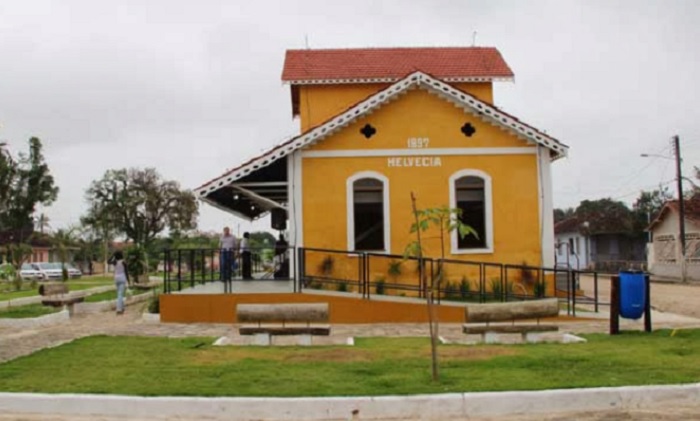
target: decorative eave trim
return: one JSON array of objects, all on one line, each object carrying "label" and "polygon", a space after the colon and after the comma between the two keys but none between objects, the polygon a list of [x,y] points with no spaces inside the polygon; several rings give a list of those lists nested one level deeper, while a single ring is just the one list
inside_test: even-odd
[{"label": "decorative eave trim", "polygon": [[[398,77],[391,77],[387,78],[360,78],[338,79],[319,79],[283,80],[283,84],[294,85],[322,85],[345,84],[358,84],[381,83],[394,83],[403,79]],[[439,79],[443,81],[451,83],[480,82],[514,82],[514,76],[503,76],[499,77],[489,76],[471,76],[469,77],[443,77]]]},{"label": "decorative eave trim", "polygon": [[195,194],[201,198],[218,189],[250,174],[295,151],[317,142],[344,128],[358,119],[374,111],[404,92],[417,86],[422,86],[468,112],[512,132],[517,136],[543,146],[553,152],[553,160],[567,155],[568,147],[557,140],[521,122],[516,118],[473,96],[422,72],[417,71],[362,101],[316,127],[275,147],[259,156],[213,180],[206,183],[195,190]]}]

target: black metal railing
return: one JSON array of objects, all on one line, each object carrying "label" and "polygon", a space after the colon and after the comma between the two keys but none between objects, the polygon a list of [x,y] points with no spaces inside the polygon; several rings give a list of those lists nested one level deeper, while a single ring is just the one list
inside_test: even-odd
[{"label": "black metal railing", "polygon": [[[366,300],[378,295],[404,296],[425,298],[432,284],[437,302],[501,302],[556,297],[566,305],[567,313],[576,316],[577,305],[593,305],[592,311],[598,312],[601,305],[610,305],[599,300],[599,277],[596,271],[581,271],[570,269],[447,259],[422,258],[422,275],[418,258],[369,252],[352,252],[340,250],[313,248],[299,248],[297,255],[299,274],[298,291],[306,289],[331,290],[358,295]],[[593,276],[593,295],[585,295],[579,285],[580,276]]]},{"label": "black metal railing", "polygon": [[[501,302],[556,297],[566,306],[567,313],[576,316],[577,306],[591,306],[592,311],[598,312],[600,306],[610,305],[599,300],[599,272],[556,267],[552,268],[534,266],[450,259],[418,258],[372,252],[362,252],[319,248],[268,247],[250,249],[247,253],[215,249],[164,249],[161,267],[165,294],[214,282],[223,283],[223,293],[234,293],[234,281],[257,280],[263,281],[274,280],[292,281],[294,293],[312,289],[352,294],[364,299],[371,299],[381,295],[426,298],[432,285],[436,302]],[[581,278],[593,283],[592,294],[589,284],[586,289],[580,286]]]},{"label": "black metal railing", "polygon": [[296,250],[292,247],[264,248],[251,248],[244,251],[238,250],[206,249],[167,249],[163,251],[163,259],[158,271],[162,271],[164,293],[169,293],[213,282],[222,282],[225,294],[233,292],[233,280],[289,280],[293,279],[290,269],[290,263],[295,257]]}]

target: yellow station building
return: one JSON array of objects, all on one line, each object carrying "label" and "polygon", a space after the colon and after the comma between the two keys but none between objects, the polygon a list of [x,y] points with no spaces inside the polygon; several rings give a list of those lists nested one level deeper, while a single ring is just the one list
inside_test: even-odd
[{"label": "yellow station building", "polygon": [[[496,48],[470,47],[464,48],[405,48],[288,50],[281,79],[290,86],[293,116],[299,119],[300,134],[200,186],[195,192],[202,201],[250,221],[272,212],[273,227],[287,230],[289,246],[401,255],[414,238],[409,229],[412,223],[411,192],[416,196],[418,208],[445,206],[462,209],[462,221],[473,227],[480,235],[461,238],[453,232],[446,251],[448,259],[554,267],[554,246],[551,163],[567,155],[567,145],[494,106],[493,82],[512,81],[515,76]],[[433,256],[439,256],[438,240],[430,239],[426,250]]]}]

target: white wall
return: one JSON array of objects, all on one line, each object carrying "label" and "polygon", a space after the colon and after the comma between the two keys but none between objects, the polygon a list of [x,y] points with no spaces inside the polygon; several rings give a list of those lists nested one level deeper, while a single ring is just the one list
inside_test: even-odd
[{"label": "white wall", "polygon": [[[565,243],[558,247],[555,247],[556,261],[558,263],[567,262],[567,258],[568,256],[568,261],[572,268],[582,270],[588,268],[588,261],[587,257],[590,253],[586,251],[588,246],[587,242],[587,238],[579,233],[563,233],[555,235],[555,244]],[[567,253],[570,253],[569,246],[564,244],[569,244],[570,239],[573,239],[574,246],[573,250],[574,254],[569,254],[567,257]]]}]

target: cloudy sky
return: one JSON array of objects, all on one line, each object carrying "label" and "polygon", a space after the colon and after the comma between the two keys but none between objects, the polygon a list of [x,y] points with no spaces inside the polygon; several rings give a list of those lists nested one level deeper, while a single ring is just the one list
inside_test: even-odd
[{"label": "cloudy sky", "polygon": [[[0,1],[0,140],[8,141],[13,151],[25,150],[28,137],[39,136],[46,144],[46,157],[61,189],[59,200],[46,210],[54,229],[76,223],[86,207],[83,197],[88,184],[110,168],[153,166],[166,178],[178,180],[184,187],[193,188],[298,131],[298,122],[291,119],[289,88],[279,81],[286,48],[331,48],[407,46],[470,46],[476,30],[476,45],[497,47],[516,74],[515,83],[497,83],[495,94],[496,105],[570,145],[570,157],[553,165],[555,207],[576,206],[581,200],[609,197],[631,203],[642,189],[652,189],[663,183],[675,189],[673,159],[638,157],[643,152],[672,158],[671,135],[681,135],[683,171],[690,176],[694,165],[700,165],[700,106],[697,99],[700,70],[700,1],[577,1],[357,0],[353,2],[305,1],[112,0]],[[267,223],[248,224],[203,203],[199,226],[206,231],[240,223],[241,230],[267,228]]]}]

